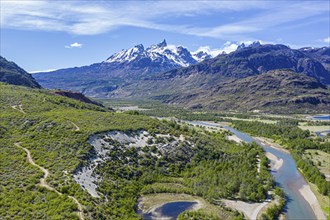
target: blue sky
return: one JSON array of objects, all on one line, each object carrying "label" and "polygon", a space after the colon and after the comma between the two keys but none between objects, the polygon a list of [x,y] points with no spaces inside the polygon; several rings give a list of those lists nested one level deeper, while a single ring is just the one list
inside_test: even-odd
[{"label": "blue sky", "polygon": [[242,42],[248,43],[257,40],[263,43],[278,43],[288,45],[294,48],[309,46],[319,47],[324,46],[329,46],[330,42],[330,17],[329,12],[330,4],[329,0],[319,1],[272,1],[268,0],[246,1],[197,1],[101,1],[15,1],[1,0],[1,52],[1,56],[15,62],[28,71],[45,70],[87,65],[104,60],[114,53],[141,43],[146,47],[166,39],[168,44],[182,45],[193,51],[202,48],[209,48],[215,53],[223,51],[229,52],[233,50]]}]

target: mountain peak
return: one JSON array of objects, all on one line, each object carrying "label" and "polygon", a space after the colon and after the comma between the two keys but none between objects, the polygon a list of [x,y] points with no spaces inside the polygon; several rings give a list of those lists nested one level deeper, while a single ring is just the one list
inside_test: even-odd
[{"label": "mountain peak", "polygon": [[248,46],[251,47],[253,48],[261,46],[261,43],[258,41],[254,41],[253,43]]},{"label": "mountain peak", "polygon": [[144,48],[143,44],[137,44],[139,45],[135,45],[134,48],[136,48],[140,51],[143,51],[144,49]]},{"label": "mountain peak", "polygon": [[165,39],[160,43],[156,45],[159,47],[166,47],[167,45],[167,43]]},{"label": "mountain peak", "polygon": [[242,43],[237,47],[237,51],[238,50],[242,49],[246,47],[244,43]]},{"label": "mountain peak", "polygon": [[244,44],[246,43],[240,43],[242,44],[238,45],[237,50],[240,50],[244,48],[255,48],[261,46],[261,45],[260,41],[254,41],[253,43],[247,46],[247,45]]}]

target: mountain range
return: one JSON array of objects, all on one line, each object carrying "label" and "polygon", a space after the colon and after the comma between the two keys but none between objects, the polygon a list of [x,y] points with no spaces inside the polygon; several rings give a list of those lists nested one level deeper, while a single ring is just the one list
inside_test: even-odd
[{"label": "mountain range", "polygon": [[[187,76],[195,73],[204,74],[214,74],[219,77],[236,78],[244,78],[250,76],[264,73],[270,70],[279,69],[290,69],[294,71],[314,78],[324,84],[330,84],[330,70],[329,66],[330,62],[330,48],[326,47],[312,50],[311,51],[302,49],[296,50],[283,45],[273,45],[269,44],[263,45],[259,43],[255,43],[247,47],[243,44],[235,51],[229,54],[223,54],[208,60],[197,65],[193,65],[187,68],[175,69],[164,74],[161,77],[171,78],[181,76]],[[321,51],[322,53],[317,53]]]},{"label": "mountain range", "polygon": [[206,53],[202,51],[198,52],[191,52],[187,49],[181,46],[167,45],[166,40],[163,40],[162,42],[156,45],[152,45],[145,49],[142,44],[137,45],[132,48],[121,51],[111,56],[104,62],[109,63],[129,63],[137,60],[140,64],[144,63],[148,67],[151,63],[153,67],[157,65],[167,68],[171,68],[186,67],[192,64],[211,58],[211,55]]},{"label": "mountain range", "polygon": [[42,86],[53,89],[57,88],[81,92],[91,97],[104,98],[149,99],[192,108],[201,108],[221,110],[232,110],[245,111],[260,110],[281,112],[294,111],[326,111],[330,106],[330,95],[328,87],[330,83],[330,47],[292,49],[284,45],[261,44],[257,41],[248,46],[240,45],[237,50],[228,54],[220,54],[215,57],[203,52],[193,53],[181,46],[167,45],[165,40],[160,43],[149,47],[145,49],[143,45],[138,45],[129,49],[123,50],[109,57],[105,61],[88,66],[63,69],[51,72],[32,74]]},{"label": "mountain range", "polygon": [[34,76],[44,87],[49,88],[71,89],[72,90],[81,92],[87,95],[99,97],[99,94],[108,93],[125,85],[157,73],[162,73],[174,69],[182,67],[186,67],[212,57],[211,55],[201,51],[199,52],[193,53],[181,46],[167,45],[165,40],[160,43],[146,48],[141,44],[114,54],[104,61],[87,66],[64,69],[57,70],[52,72],[35,73]]}]

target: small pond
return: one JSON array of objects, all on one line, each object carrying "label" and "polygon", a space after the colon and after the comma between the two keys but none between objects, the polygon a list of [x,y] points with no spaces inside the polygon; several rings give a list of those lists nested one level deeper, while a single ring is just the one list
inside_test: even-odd
[{"label": "small pond", "polygon": [[145,213],[142,215],[144,220],[155,220],[160,219],[165,220],[176,220],[180,213],[181,213],[187,210],[190,210],[194,208],[194,206],[198,204],[198,202],[180,201],[178,202],[172,202],[164,204],[159,207],[148,213]]}]

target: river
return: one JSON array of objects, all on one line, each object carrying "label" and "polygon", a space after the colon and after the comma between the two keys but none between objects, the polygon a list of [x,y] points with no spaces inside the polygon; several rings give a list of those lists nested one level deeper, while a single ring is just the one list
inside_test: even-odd
[{"label": "river", "polygon": [[316,116],[312,116],[311,119],[315,120],[324,121],[330,121],[330,115],[314,115]]},{"label": "river", "polygon": [[[265,152],[268,152],[283,160],[283,166],[276,172],[271,172],[274,177],[276,184],[284,190],[287,195],[287,204],[285,208],[285,212],[287,219],[300,219],[298,220],[306,219],[310,220],[313,219],[317,219],[311,207],[307,201],[303,197],[299,191],[300,188],[307,184],[305,180],[302,175],[298,171],[295,162],[290,154],[280,150],[267,146],[263,144],[259,141],[254,139],[247,134],[239,131],[228,126],[222,126],[226,129],[232,132],[239,138],[244,141],[251,144],[254,140],[258,145],[262,146]],[[213,127],[219,127],[219,125],[211,123],[203,122],[191,122],[191,124],[198,125]]]}]

